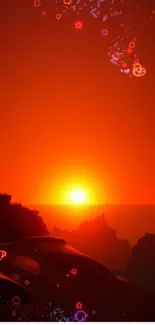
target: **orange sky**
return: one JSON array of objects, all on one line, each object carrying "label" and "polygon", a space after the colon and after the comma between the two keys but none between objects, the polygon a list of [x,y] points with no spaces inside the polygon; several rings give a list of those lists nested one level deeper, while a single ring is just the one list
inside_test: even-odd
[{"label": "orange sky", "polygon": [[43,17],[34,10],[31,1],[22,1],[21,8],[20,1],[16,0],[16,8],[11,4],[11,0],[1,2],[1,27],[3,31],[1,46],[2,50],[0,55],[1,63],[0,133],[1,158],[0,163],[0,191],[10,193],[15,201],[20,201],[25,204],[34,203],[59,203],[61,199],[58,191],[65,187],[70,180],[81,183],[90,188],[95,198],[93,203],[155,204],[155,154],[154,145],[155,133],[154,86],[155,82],[153,60],[154,52],[145,54],[142,46],[143,59],[148,65],[149,75],[142,79],[127,79],[108,61],[107,50],[100,36],[94,21],[85,19],[86,28],[81,31],[75,31],[67,20],[59,25],[48,16]]}]

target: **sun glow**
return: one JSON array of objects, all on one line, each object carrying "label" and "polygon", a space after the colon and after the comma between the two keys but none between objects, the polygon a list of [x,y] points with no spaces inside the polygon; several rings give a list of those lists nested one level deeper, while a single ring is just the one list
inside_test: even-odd
[{"label": "sun glow", "polygon": [[85,203],[86,199],[86,195],[84,191],[76,189],[77,190],[72,190],[71,194],[70,192],[70,197],[69,197],[72,204],[81,204]]},{"label": "sun glow", "polygon": [[[77,207],[83,206],[100,204],[101,199],[100,198],[102,192],[102,199],[105,198],[105,192],[103,195],[103,190],[101,186],[99,181],[95,181],[97,177],[92,174],[90,178],[88,171],[84,173],[84,170],[80,173],[73,171],[60,171],[55,177],[52,182],[48,180],[47,183],[42,184],[42,202],[48,204],[64,205],[68,205]],[[99,191],[101,187],[102,191]],[[49,175],[47,178],[50,179]]]}]

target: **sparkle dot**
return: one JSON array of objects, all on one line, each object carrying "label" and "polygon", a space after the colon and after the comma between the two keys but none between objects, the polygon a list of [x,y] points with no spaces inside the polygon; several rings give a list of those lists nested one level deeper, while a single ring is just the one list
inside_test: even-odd
[{"label": "sparkle dot", "polygon": [[66,277],[69,278],[71,276],[68,274],[66,274]]},{"label": "sparkle dot", "polygon": [[78,302],[76,304],[76,308],[79,309],[81,309],[83,307],[82,303]]}]

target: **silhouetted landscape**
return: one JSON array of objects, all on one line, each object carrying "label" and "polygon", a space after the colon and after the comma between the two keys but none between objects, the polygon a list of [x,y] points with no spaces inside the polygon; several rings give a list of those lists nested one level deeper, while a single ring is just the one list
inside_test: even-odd
[{"label": "silhouetted landscape", "polygon": [[39,204],[37,205],[30,205],[29,207],[33,209],[39,210],[50,232],[54,226],[55,226],[63,230],[67,230],[69,231],[77,228],[83,220],[88,220],[88,221],[97,216],[104,214],[105,219],[110,227],[114,229],[119,237],[123,239],[127,239],[131,245],[135,244],[139,238],[145,234],[146,232],[151,233],[155,233],[155,205],[114,205],[110,204],[106,205],[88,205],[80,206],[58,205],[53,205]]},{"label": "silhouetted landscape", "polygon": [[[55,226],[52,230],[47,227],[43,217],[38,211],[27,208],[18,203],[12,203],[10,195],[4,194],[0,194],[0,245],[1,277],[0,282],[5,289],[7,279],[4,275],[16,282],[20,284],[20,278],[29,277],[25,281],[25,285],[32,283],[36,283],[36,276],[41,279],[39,275],[40,271],[40,262],[41,255],[35,258],[36,253],[32,253],[34,246],[36,252],[43,254],[42,258],[46,258],[47,254],[51,253],[51,262],[47,259],[47,267],[50,267],[49,261],[53,269],[53,276],[59,278],[60,272],[56,265],[58,250],[65,245],[62,251],[62,256],[60,260],[60,264],[64,261],[65,265],[70,265],[71,271],[77,273],[83,264],[83,272],[86,272],[85,262],[88,268],[90,263],[89,273],[98,271],[103,268],[102,272],[108,275],[109,281],[115,281],[111,279],[117,279],[122,287],[118,290],[123,290],[126,299],[130,297],[129,289],[125,288],[123,283],[128,283],[131,290],[143,290],[134,292],[139,295],[139,309],[144,302],[141,301],[144,294],[144,301],[148,294],[149,308],[147,304],[144,314],[138,312],[138,309],[130,311],[130,302],[128,312],[117,313],[120,307],[111,317],[105,312],[103,316],[99,306],[98,314],[96,320],[120,319],[133,320],[154,319],[154,314],[151,310],[155,295],[155,234],[151,233],[144,233],[142,237],[138,239],[137,243],[132,246],[126,238],[119,238],[116,231],[108,224],[104,215],[100,215],[81,222],[77,228],[69,231],[61,229]],[[32,312],[27,313],[27,307],[22,315],[21,319],[30,320],[36,319],[36,316],[33,304],[32,305]],[[23,288],[17,287],[14,292],[18,289],[26,306],[31,307],[27,304],[29,299]],[[1,317],[7,320],[12,319],[4,307]],[[4,294],[2,305],[8,299],[11,291],[14,290],[13,283],[10,287],[8,295]],[[47,305],[45,306],[46,315],[42,312],[43,317],[38,311],[37,319],[46,320],[47,312]],[[44,282],[45,297],[49,295],[47,291],[48,286],[53,285],[49,277],[47,284],[47,289]],[[110,282],[106,290],[113,290],[109,294],[114,298],[114,292]],[[50,316],[51,320],[58,320],[59,317]],[[68,319],[73,320],[72,316],[71,318],[63,316],[65,321]],[[82,263],[78,262],[78,258],[84,259]],[[88,301],[87,288],[85,299]],[[44,294],[41,290],[37,295]],[[66,278],[70,277],[70,273],[68,273]],[[60,298],[59,296],[57,303],[60,303]],[[101,296],[98,289],[97,295]],[[57,288],[61,284],[56,284]],[[94,266],[90,264],[95,262]],[[107,286],[103,284],[104,289]],[[68,259],[70,255],[71,260]],[[35,284],[35,291],[37,289]],[[106,304],[108,302],[106,297]],[[115,301],[115,308],[117,304]],[[148,315],[148,309],[150,314]]]}]

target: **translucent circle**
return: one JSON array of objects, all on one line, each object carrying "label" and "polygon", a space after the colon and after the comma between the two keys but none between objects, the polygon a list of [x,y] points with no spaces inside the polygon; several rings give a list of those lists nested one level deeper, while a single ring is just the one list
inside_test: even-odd
[{"label": "translucent circle", "polygon": [[59,13],[57,14],[56,15],[56,19],[59,20],[62,16],[63,15]]},{"label": "translucent circle", "polygon": [[16,316],[16,311],[12,311],[12,315],[13,317]]},{"label": "translucent circle", "polygon": [[75,320],[79,321],[80,322],[84,322],[88,316],[85,312],[84,310],[79,310],[75,313],[74,317],[75,315]]},{"label": "translucent circle", "polygon": [[135,48],[135,42],[133,41],[131,41],[129,45],[130,50],[131,49]]},{"label": "translucent circle", "polygon": [[13,280],[18,281],[19,279],[19,275],[18,274],[14,274],[13,276]]},{"label": "translucent circle", "polygon": [[21,301],[20,297],[18,296],[14,296],[12,299],[12,303],[15,305],[19,305]]},{"label": "translucent circle", "polygon": [[27,280],[26,279],[24,283],[26,284],[24,285],[29,285],[31,283]]},{"label": "translucent circle", "polygon": [[108,34],[108,30],[107,29],[103,29],[102,31],[102,35],[107,36]]},{"label": "translucent circle", "polygon": [[39,0],[34,0],[34,7],[37,7],[41,5],[41,1]]},{"label": "translucent circle", "polygon": [[71,271],[72,275],[77,275],[77,269],[73,268]]},{"label": "translucent circle", "polygon": [[0,261],[7,256],[7,252],[3,250],[0,250]]}]

